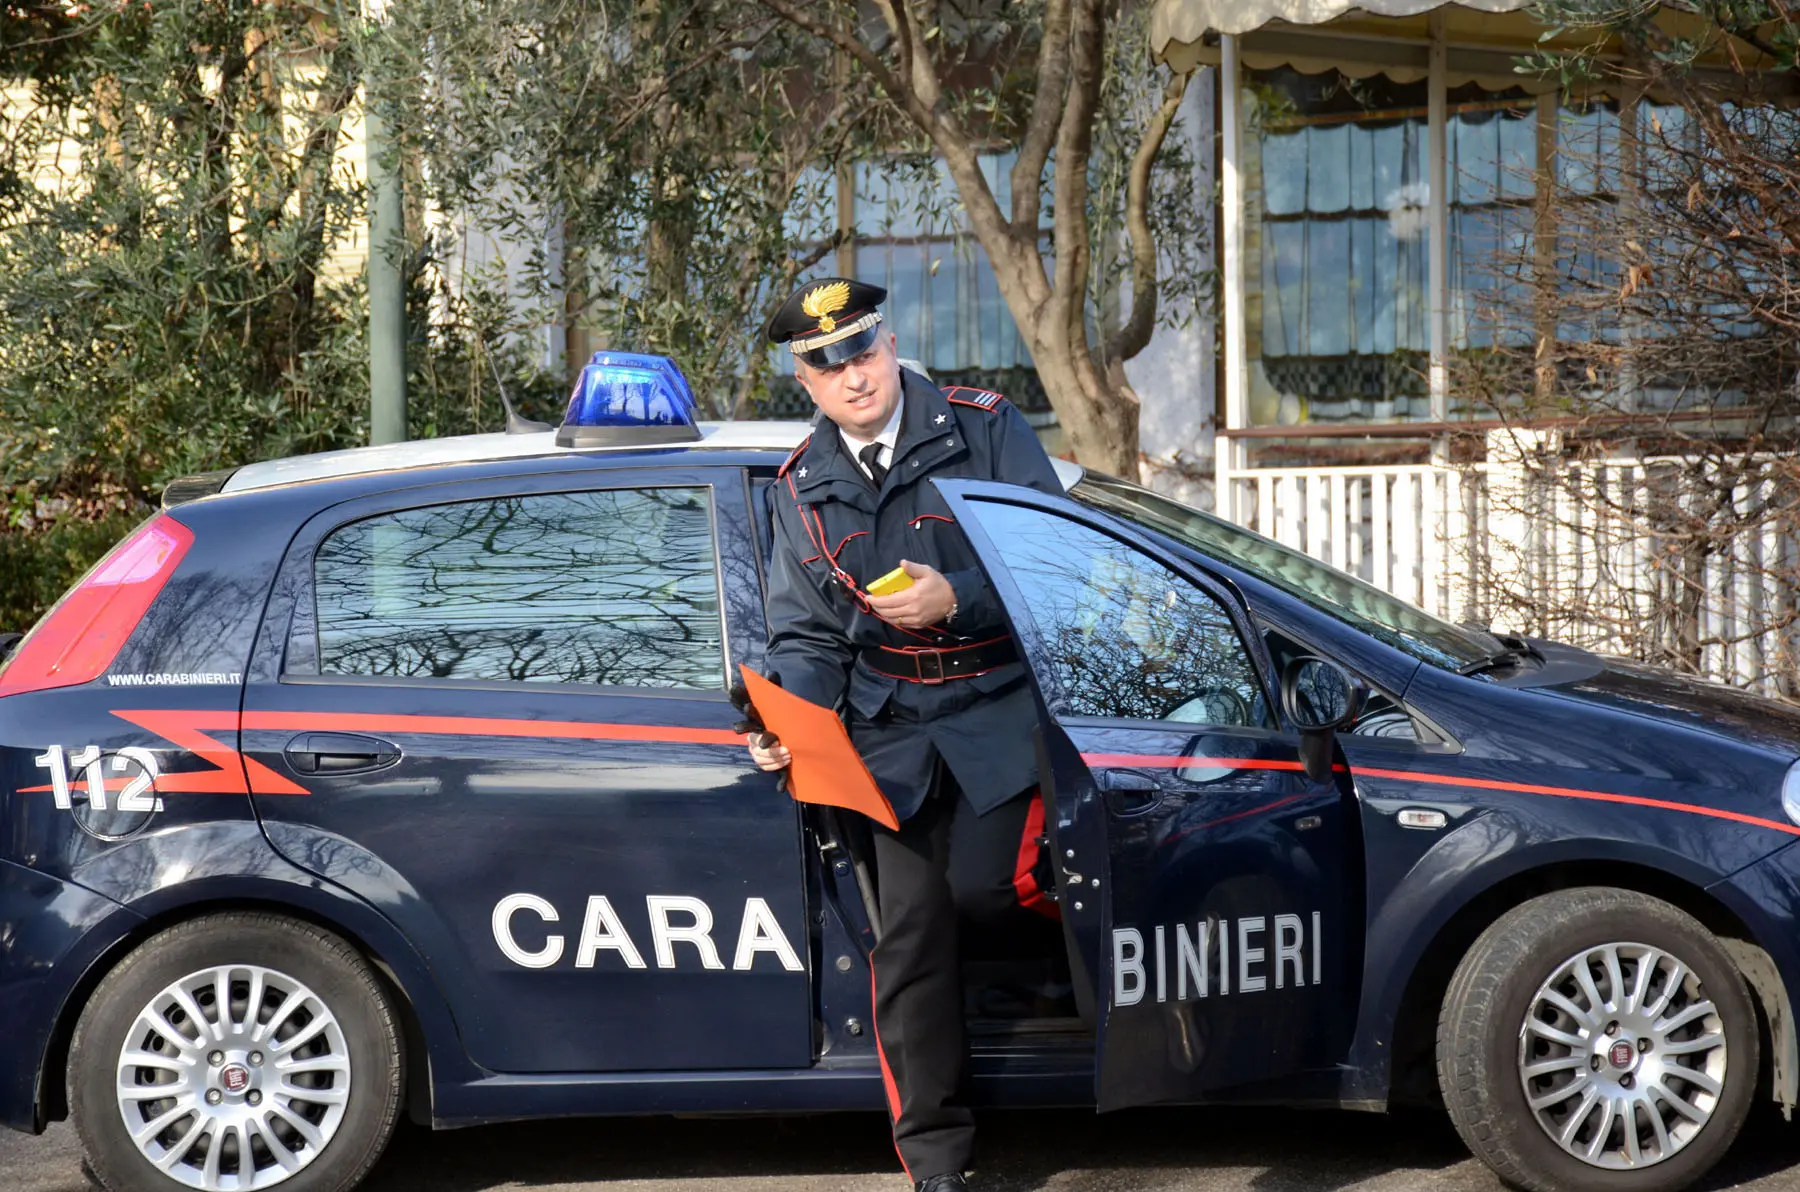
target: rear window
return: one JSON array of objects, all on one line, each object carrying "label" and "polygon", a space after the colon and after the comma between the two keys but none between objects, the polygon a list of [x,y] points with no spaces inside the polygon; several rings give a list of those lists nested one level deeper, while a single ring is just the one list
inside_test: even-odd
[{"label": "rear window", "polygon": [[339,528],[321,543],[315,558],[317,671],[325,675],[713,689],[724,686],[724,646],[709,489],[669,487],[521,496],[424,507],[366,519]]}]

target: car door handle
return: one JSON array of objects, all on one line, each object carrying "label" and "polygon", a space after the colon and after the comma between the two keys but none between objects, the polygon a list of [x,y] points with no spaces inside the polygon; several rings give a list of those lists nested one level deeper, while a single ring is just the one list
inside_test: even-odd
[{"label": "car door handle", "polygon": [[284,757],[296,773],[339,776],[370,772],[384,768],[400,760],[402,750],[391,742],[359,734],[307,733],[296,737],[285,746]]},{"label": "car door handle", "polygon": [[1147,811],[1161,802],[1164,793],[1161,784],[1150,776],[1130,771],[1107,771],[1100,774],[1098,784],[1105,793],[1108,807],[1114,814],[1126,815]]}]

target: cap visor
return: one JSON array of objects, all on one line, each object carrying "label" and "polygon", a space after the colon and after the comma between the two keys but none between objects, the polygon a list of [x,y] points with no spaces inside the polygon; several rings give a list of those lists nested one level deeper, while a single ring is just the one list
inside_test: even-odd
[{"label": "cap visor", "polygon": [[881,324],[876,324],[835,342],[797,354],[798,358],[815,368],[826,368],[841,364],[861,354],[874,342],[881,329]]}]

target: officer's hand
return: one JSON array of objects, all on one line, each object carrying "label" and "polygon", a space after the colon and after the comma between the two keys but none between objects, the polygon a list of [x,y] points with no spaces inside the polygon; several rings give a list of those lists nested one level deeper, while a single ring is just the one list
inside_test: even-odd
[{"label": "officer's hand", "polygon": [[[763,734],[752,734],[745,738],[753,761],[759,770],[772,772],[784,769],[790,765],[792,760],[789,750],[770,736]],[[761,743],[766,740],[771,743],[766,746]]]},{"label": "officer's hand", "polygon": [[937,570],[925,564],[902,560],[901,566],[915,581],[907,589],[891,595],[868,598],[870,607],[881,616],[905,628],[912,629],[938,625],[948,617],[956,602],[954,593],[946,578]]}]

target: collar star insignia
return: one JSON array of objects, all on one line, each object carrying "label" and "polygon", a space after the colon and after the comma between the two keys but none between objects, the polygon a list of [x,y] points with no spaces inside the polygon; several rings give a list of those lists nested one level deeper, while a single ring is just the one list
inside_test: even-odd
[{"label": "collar star insignia", "polygon": [[947,415],[943,413],[939,413],[935,418],[935,424],[940,425],[944,424],[947,420]]},{"label": "collar star insignia", "polygon": [[797,471],[797,476],[801,479],[806,479],[809,470],[805,467],[802,467]]}]

